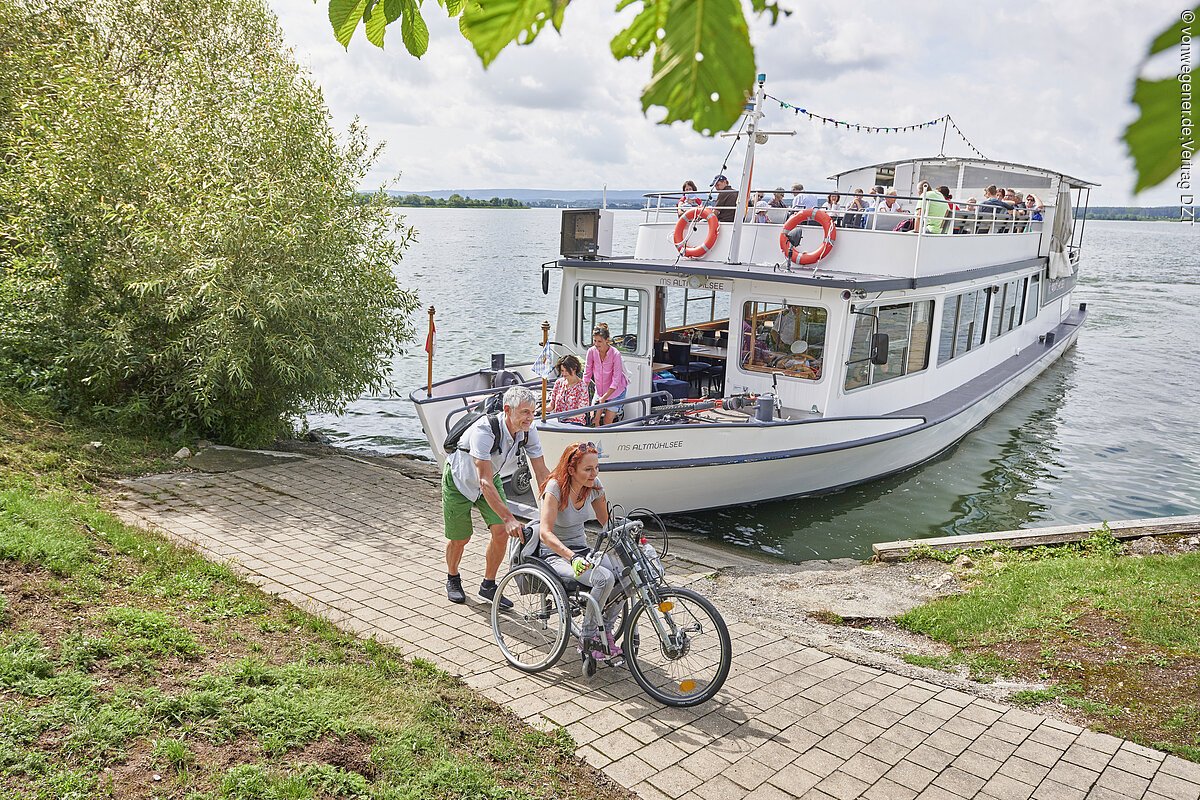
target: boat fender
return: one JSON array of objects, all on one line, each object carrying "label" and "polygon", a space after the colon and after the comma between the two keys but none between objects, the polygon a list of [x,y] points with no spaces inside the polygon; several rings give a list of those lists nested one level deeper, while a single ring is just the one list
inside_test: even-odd
[{"label": "boat fender", "polygon": [[[837,229],[828,213],[820,209],[804,209],[788,218],[780,235],[779,245],[786,258],[794,264],[805,266],[815,264],[830,254],[836,240]],[[800,224],[812,219],[822,226],[823,236],[821,244],[814,250],[801,253],[791,234]]]},{"label": "boat fender", "polygon": [[[715,212],[711,207],[696,207],[688,210],[681,215],[675,226],[673,236],[673,244],[682,255],[688,258],[700,258],[706,255],[716,243],[719,229],[719,221]],[[695,221],[703,219],[708,225],[708,233],[704,243],[699,246],[691,247],[687,246],[687,234]]]}]

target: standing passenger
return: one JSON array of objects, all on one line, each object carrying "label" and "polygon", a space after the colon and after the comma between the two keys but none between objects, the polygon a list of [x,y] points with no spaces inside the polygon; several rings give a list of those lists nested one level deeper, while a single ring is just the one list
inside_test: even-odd
[{"label": "standing passenger", "polygon": [[[593,404],[598,405],[612,400],[616,401],[625,399],[628,382],[624,372],[623,360],[617,348],[612,346],[610,332],[606,323],[600,323],[592,330],[593,344],[586,353],[583,381],[594,384]],[[615,420],[617,412],[614,406],[596,412],[593,419],[596,426],[608,424]]]}]

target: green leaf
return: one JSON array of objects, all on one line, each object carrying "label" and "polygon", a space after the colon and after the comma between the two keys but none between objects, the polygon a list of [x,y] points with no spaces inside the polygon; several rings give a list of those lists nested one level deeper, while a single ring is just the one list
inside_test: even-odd
[{"label": "green leaf", "polygon": [[439,3],[446,9],[448,17],[457,17],[461,15],[467,4],[467,0],[439,0]]},{"label": "green leaf", "polygon": [[368,0],[330,0],[328,8],[329,19],[334,31],[336,40],[347,48],[360,20],[362,20],[367,8]]},{"label": "green leaf", "polygon": [[791,15],[792,11],[781,7],[778,2],[771,0],[751,0],[751,6],[754,12],[760,16],[765,13],[769,13],[771,18],[770,25],[776,25],[781,14],[786,17]]},{"label": "green leaf", "polygon": [[365,22],[365,31],[366,37],[370,43],[382,49],[384,45],[384,40],[387,26],[394,20],[390,12],[398,9],[399,3],[395,0],[383,0],[383,2],[373,2],[366,11]]},{"label": "green leaf", "polygon": [[1182,165],[1182,153],[1177,135],[1181,94],[1181,85],[1175,77],[1150,82],[1140,78],[1136,81],[1133,101],[1140,109],[1140,116],[1125,130],[1124,139],[1134,160],[1137,173],[1136,193],[1155,186],[1171,177]]},{"label": "green leaf", "polygon": [[708,133],[725,130],[733,126],[742,111],[746,97],[755,77],[754,55],[747,26],[739,0],[671,0],[664,36],[655,51],[652,76],[642,95],[643,111],[655,105],[665,108],[667,113],[660,123],[667,124],[676,121],[691,121],[695,130]]},{"label": "green leaf", "polygon": [[422,57],[427,51],[429,43],[429,31],[415,0],[401,0],[404,9],[401,25],[401,35],[406,48],[410,54],[418,58]]},{"label": "green leaf", "polygon": [[460,28],[463,34],[472,44],[485,67],[489,66],[506,46],[515,40],[520,45],[527,45],[533,42],[547,22],[552,22],[557,30],[561,30],[563,13],[569,0],[473,0],[468,3],[460,21]]},{"label": "green leaf", "polygon": [[[652,47],[658,44],[658,31],[663,29],[667,21],[667,16],[670,6],[669,0],[645,0],[642,9],[629,26],[614,36],[610,44],[613,55],[616,59],[630,58],[639,59],[648,53]],[[619,11],[632,4],[635,0],[622,0],[617,9]]]},{"label": "green leaf", "polygon": [[[1180,46],[1185,29],[1185,24],[1181,15],[1180,20],[1159,34],[1152,43],[1147,56],[1152,56],[1170,48]],[[1195,16],[1200,13],[1200,4],[1190,11],[1194,21]]]}]

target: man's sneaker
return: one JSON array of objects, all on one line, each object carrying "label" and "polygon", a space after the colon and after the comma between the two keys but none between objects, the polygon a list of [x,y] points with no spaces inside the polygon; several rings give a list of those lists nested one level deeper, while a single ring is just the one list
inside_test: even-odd
[{"label": "man's sneaker", "polygon": [[[481,583],[478,593],[479,597],[492,603],[495,597],[497,586],[493,584],[492,586],[486,586]],[[508,610],[513,608],[513,602],[501,596],[500,601],[500,606],[501,610]]]},{"label": "man's sneaker", "polygon": [[449,576],[446,582],[446,589],[448,600],[453,603],[462,604],[466,602],[466,596],[463,589],[460,576]]}]

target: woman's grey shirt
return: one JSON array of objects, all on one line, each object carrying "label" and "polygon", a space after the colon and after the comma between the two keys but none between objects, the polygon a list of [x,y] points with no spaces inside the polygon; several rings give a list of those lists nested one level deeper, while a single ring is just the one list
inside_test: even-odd
[{"label": "woman's grey shirt", "polygon": [[[566,547],[577,553],[589,549],[584,526],[585,522],[594,517],[591,505],[595,500],[604,496],[604,489],[598,478],[587,496],[582,508],[576,508],[574,498],[568,500],[565,508],[560,505],[553,529],[555,534]],[[553,502],[561,505],[561,489],[555,479],[551,478],[547,483],[544,495],[543,502]],[[543,551],[551,552],[543,546]]]}]

